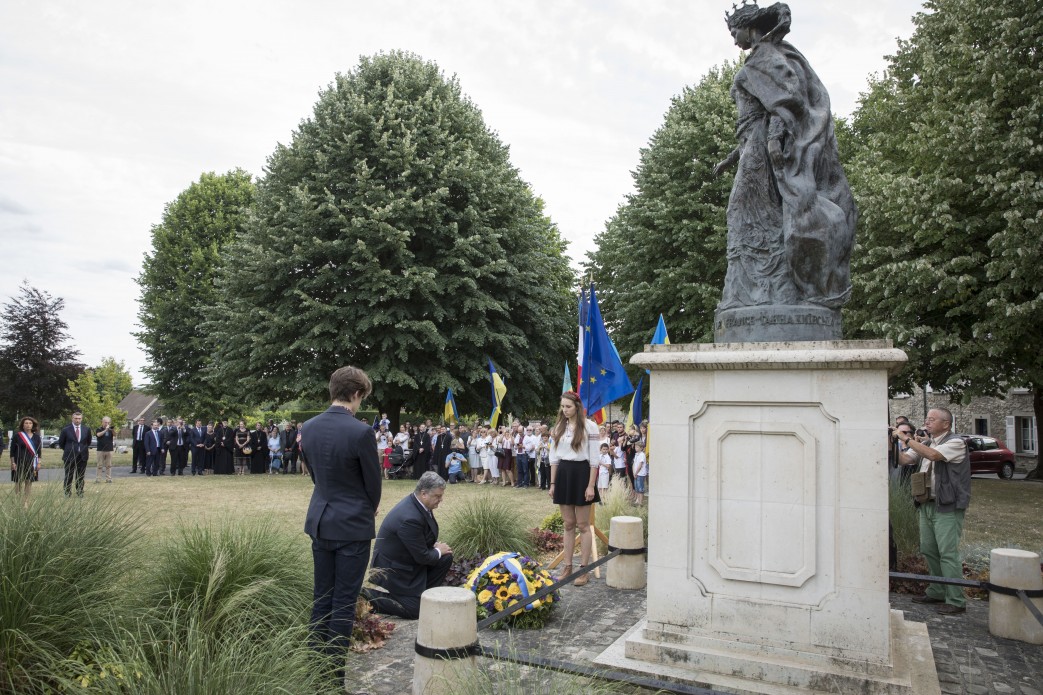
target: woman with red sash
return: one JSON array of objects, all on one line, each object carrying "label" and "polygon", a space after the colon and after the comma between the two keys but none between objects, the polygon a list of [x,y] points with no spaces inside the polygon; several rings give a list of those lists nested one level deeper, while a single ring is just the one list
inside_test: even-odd
[{"label": "woman with red sash", "polygon": [[38,475],[41,446],[41,438],[39,434],[39,424],[33,417],[25,416],[20,421],[11,441],[10,450],[12,478],[16,486],[16,493],[23,494],[23,507],[27,508],[32,484]]}]

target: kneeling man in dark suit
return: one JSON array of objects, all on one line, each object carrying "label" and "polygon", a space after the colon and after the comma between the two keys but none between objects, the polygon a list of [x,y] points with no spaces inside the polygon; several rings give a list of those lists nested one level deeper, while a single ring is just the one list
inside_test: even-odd
[{"label": "kneeling man in dark suit", "polygon": [[452,550],[447,544],[437,541],[438,525],[433,514],[443,498],[447,482],[434,472],[428,471],[421,476],[413,493],[401,500],[386,516],[377,535],[372,562],[371,582],[386,591],[374,590],[365,592],[375,611],[414,620],[419,617],[420,597],[425,590],[442,585],[452,562]]}]

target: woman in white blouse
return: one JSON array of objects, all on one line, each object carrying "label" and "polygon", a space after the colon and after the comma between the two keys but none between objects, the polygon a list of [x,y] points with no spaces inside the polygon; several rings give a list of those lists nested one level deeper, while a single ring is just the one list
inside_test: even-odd
[{"label": "woman in white blouse", "polygon": [[[550,497],[559,506],[564,522],[564,556],[566,560],[562,576],[571,575],[576,531],[580,533],[581,555],[581,567],[590,562],[592,545],[590,526],[590,508],[593,503],[600,501],[596,486],[598,468],[600,439],[597,424],[586,418],[583,404],[575,392],[562,393],[557,421],[551,433],[550,468]],[[573,583],[577,586],[583,586],[589,581],[589,574],[584,574]]]}]

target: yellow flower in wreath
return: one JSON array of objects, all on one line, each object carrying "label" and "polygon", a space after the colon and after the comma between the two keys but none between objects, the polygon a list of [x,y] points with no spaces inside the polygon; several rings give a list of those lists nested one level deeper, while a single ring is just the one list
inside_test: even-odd
[{"label": "yellow flower in wreath", "polygon": [[510,599],[511,593],[508,588],[501,586],[496,592],[496,598],[500,601]]},{"label": "yellow flower in wreath", "polygon": [[508,594],[511,596],[517,596],[521,594],[521,588],[516,584],[512,584],[508,589]]},{"label": "yellow flower in wreath", "polygon": [[478,602],[482,604],[487,603],[491,599],[493,595],[491,591],[487,590],[482,590],[477,597]]}]

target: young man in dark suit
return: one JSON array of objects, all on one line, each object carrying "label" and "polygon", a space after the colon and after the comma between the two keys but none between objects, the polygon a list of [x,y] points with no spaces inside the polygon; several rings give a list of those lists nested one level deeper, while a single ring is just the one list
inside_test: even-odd
[{"label": "young man in dark suit", "polygon": [[440,505],[447,483],[433,471],[422,474],[413,492],[398,503],[388,514],[382,522],[375,546],[372,563],[375,572],[373,582],[385,591],[367,591],[366,596],[371,602],[375,611],[410,619],[418,619],[421,594],[428,589],[442,585],[452,563],[452,550],[447,544],[437,541],[439,528],[432,512]]},{"label": "young man in dark suit", "polygon": [[356,602],[363,582],[375,532],[375,519],[381,496],[382,473],[371,429],[353,415],[372,390],[371,380],[361,369],[349,366],[338,369],[331,377],[329,387],[332,404],[328,410],[304,423],[299,447],[305,456],[314,487],[306,518],[305,531],[312,539],[314,571],[314,601],[311,622],[315,649],[342,658],[347,654],[354,622]]},{"label": "young man in dark suit", "polygon": [[71,417],[71,423],[62,429],[56,446],[63,451],[63,460],[65,472],[64,483],[64,493],[66,497],[70,497],[74,478],[78,497],[82,497],[84,493],[84,480],[86,467],[89,456],[89,446],[92,440],[92,436],[90,428],[82,422],[82,415],[81,411],[75,411]]}]

